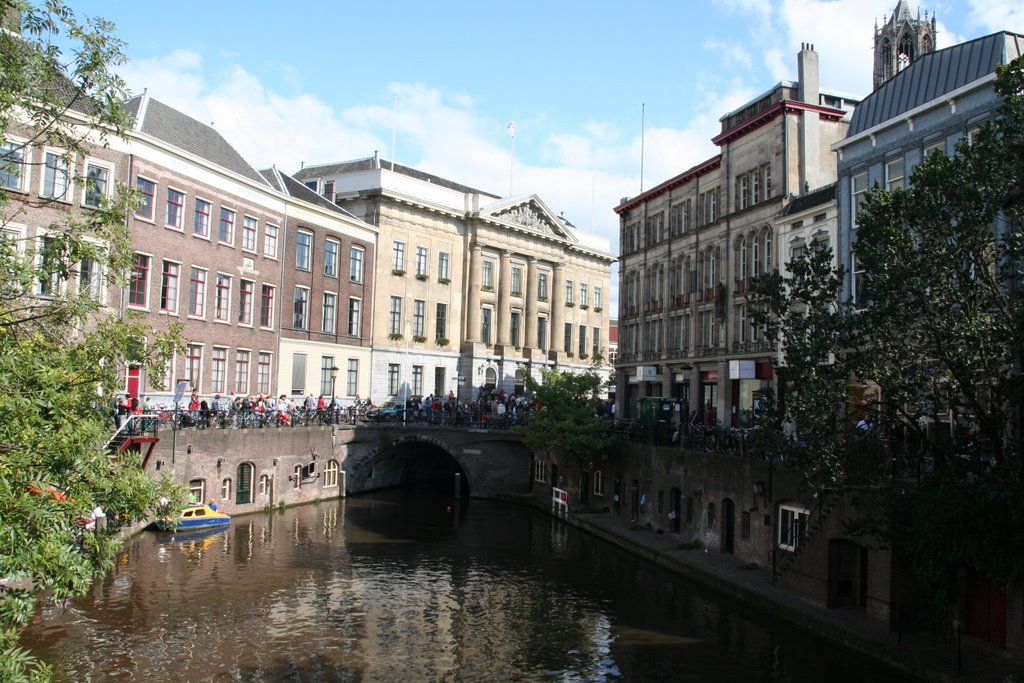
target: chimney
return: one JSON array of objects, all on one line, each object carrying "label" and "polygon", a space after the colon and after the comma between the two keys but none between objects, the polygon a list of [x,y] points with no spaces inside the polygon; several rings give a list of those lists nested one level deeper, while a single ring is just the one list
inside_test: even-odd
[{"label": "chimney", "polygon": [[819,66],[818,55],[815,51],[813,44],[802,44],[798,57],[799,100],[807,104],[818,105],[820,101],[819,90]]}]

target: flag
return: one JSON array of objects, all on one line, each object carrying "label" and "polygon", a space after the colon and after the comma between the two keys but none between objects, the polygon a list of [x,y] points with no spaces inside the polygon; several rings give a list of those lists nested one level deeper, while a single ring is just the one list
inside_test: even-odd
[{"label": "flag", "polygon": [[514,120],[511,120],[507,126],[506,130],[510,136],[515,137],[516,128]]}]

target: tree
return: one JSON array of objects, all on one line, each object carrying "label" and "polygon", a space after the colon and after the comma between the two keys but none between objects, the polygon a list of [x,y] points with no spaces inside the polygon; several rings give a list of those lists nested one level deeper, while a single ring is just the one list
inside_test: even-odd
[{"label": "tree", "polygon": [[[762,309],[757,318],[782,341],[787,372],[800,380],[797,400],[790,399],[786,409],[796,413],[801,436],[810,431],[833,448],[807,450],[815,471],[830,471],[829,484],[883,491],[883,515],[879,529],[915,576],[917,616],[946,624],[958,573],[970,568],[997,580],[1019,580],[1024,569],[1024,493],[1021,439],[1024,343],[1024,238],[1021,231],[1024,206],[1024,59],[999,68],[995,87],[1003,102],[998,119],[958,145],[953,157],[934,153],[917,166],[906,189],[872,189],[858,215],[855,248],[869,296],[854,307],[839,298],[840,277],[811,256],[790,264],[796,277],[771,276],[758,286]],[[895,446],[887,451],[878,440],[851,439],[853,408],[874,413]],[[921,483],[910,483],[890,470],[896,456],[904,456],[922,472]],[[878,388],[865,405],[853,407],[847,386],[860,384]],[[831,365],[820,363],[826,350],[833,356]]]},{"label": "tree", "polygon": [[601,426],[595,417],[601,402],[599,395],[602,379],[593,371],[575,373],[543,369],[540,383],[529,375],[525,378],[527,387],[539,406],[529,414],[529,422],[525,425],[520,425],[515,428],[523,437],[524,444],[534,452],[542,452],[546,450],[559,451],[581,457],[592,455],[604,448],[605,440],[601,435]]},{"label": "tree", "polygon": [[[45,239],[13,237],[8,229],[0,232],[0,427],[0,629],[0,680],[46,680],[50,671],[17,646],[18,630],[32,616],[37,591],[46,591],[57,600],[84,593],[98,573],[110,568],[117,546],[112,536],[82,528],[97,504],[122,520],[142,520],[162,493],[181,494],[166,481],[156,482],[142,471],[137,456],[108,457],[104,446],[110,435],[110,402],[127,362],[160,368],[180,342],[177,331],[159,335],[137,318],[113,315],[86,284],[93,271],[82,264],[101,264],[110,279],[96,287],[119,285],[132,260],[125,220],[138,201],[135,194],[121,187],[112,200],[84,215],[52,207],[52,201],[8,192],[6,182],[0,189],[0,229],[25,217],[49,216]],[[124,61],[110,25],[100,20],[80,20],[59,0],[49,0],[42,8],[14,0],[0,0],[5,31],[0,34],[0,142],[20,141],[3,147],[0,164],[5,180],[19,178],[36,147],[59,148],[71,183],[86,187],[91,179],[75,176],[75,161],[109,136],[123,134],[128,118],[121,104],[128,98],[123,84],[111,70]]]}]

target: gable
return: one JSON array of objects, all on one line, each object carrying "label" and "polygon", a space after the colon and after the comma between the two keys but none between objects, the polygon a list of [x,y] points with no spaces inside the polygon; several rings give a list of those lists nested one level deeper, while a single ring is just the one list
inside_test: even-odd
[{"label": "gable", "polygon": [[531,199],[507,206],[499,207],[486,213],[486,217],[508,224],[524,228],[541,234],[574,241],[560,220],[554,216],[537,199]]}]

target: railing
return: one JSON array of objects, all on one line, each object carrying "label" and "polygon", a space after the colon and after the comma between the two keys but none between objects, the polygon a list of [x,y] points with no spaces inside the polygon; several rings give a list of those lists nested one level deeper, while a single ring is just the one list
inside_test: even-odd
[{"label": "railing", "polygon": [[895,625],[898,647],[922,660],[959,674],[962,668],[961,630],[959,624],[940,630],[915,628],[908,606],[898,604],[895,608]]}]

